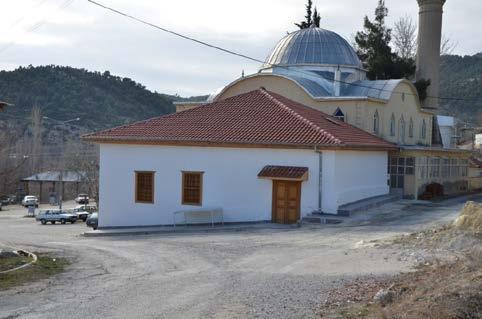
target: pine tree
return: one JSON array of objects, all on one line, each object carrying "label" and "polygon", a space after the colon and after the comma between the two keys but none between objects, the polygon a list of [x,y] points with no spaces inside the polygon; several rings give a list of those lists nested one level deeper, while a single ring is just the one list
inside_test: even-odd
[{"label": "pine tree", "polygon": [[313,16],[312,21],[313,19],[313,23],[316,27],[320,27],[321,16],[320,15],[318,12],[316,7],[315,7],[313,12]]},{"label": "pine tree", "polygon": [[412,77],[415,71],[415,62],[413,58],[409,57],[401,57],[394,53],[390,47],[391,35],[392,30],[385,25],[385,19],[388,14],[388,9],[386,8],[384,0],[379,0],[378,5],[375,11],[375,20],[371,21],[366,15],[364,22],[364,30],[356,33],[355,39],[358,49],[358,54],[360,58],[364,63],[368,71],[367,76],[370,80],[381,79],[406,78]]},{"label": "pine tree", "polygon": [[299,23],[295,23],[295,25],[299,27],[301,29],[305,29],[310,27],[312,23],[312,0],[308,0],[307,4],[305,5],[306,9],[306,11],[305,20]]},{"label": "pine tree", "polygon": [[385,79],[390,78],[391,74],[392,62],[394,56],[389,45],[391,38],[391,30],[385,26],[385,18],[388,14],[388,10],[385,6],[384,0],[379,0],[378,5],[375,11],[375,21],[372,22],[367,16],[365,16],[364,23],[364,30],[357,33],[355,39],[359,49],[358,53],[362,61],[364,61],[368,70],[367,75],[369,79]]}]

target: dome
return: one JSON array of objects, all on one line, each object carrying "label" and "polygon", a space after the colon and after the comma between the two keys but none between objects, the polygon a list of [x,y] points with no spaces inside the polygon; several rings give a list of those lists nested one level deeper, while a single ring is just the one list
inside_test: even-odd
[{"label": "dome", "polygon": [[339,35],[331,31],[315,27],[311,27],[293,32],[287,35],[279,41],[266,60],[263,68],[269,68],[273,65],[337,65],[352,66],[360,69],[362,65],[355,51],[348,42]]}]

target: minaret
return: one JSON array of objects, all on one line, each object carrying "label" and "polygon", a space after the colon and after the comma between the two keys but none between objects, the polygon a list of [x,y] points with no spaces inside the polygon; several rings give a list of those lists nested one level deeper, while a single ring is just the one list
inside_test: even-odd
[{"label": "minaret", "polygon": [[[425,79],[430,79],[431,83],[427,90],[427,96],[435,97],[439,97],[439,79],[440,57],[441,35],[442,24],[443,6],[446,0],[417,0],[419,7],[419,20],[418,45],[416,67],[416,80]],[[438,109],[438,99],[427,97],[423,104],[424,108]]]}]

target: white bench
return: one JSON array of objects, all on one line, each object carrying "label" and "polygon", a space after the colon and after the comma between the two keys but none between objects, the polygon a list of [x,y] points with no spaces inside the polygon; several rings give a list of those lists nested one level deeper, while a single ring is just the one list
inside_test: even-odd
[{"label": "white bench", "polygon": [[173,225],[175,229],[176,223],[176,216],[183,215],[183,219],[184,225],[188,224],[188,218],[189,216],[193,217],[195,216],[202,217],[208,217],[211,219],[205,221],[210,223],[212,227],[214,227],[215,217],[221,217],[221,224],[225,225],[224,222],[223,209],[220,207],[204,207],[206,208],[191,209],[181,210],[173,212]]}]

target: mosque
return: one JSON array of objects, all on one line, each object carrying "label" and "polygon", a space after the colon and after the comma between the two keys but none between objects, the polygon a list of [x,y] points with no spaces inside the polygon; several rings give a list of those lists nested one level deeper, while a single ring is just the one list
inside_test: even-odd
[{"label": "mosque", "polygon": [[[294,223],[315,213],[344,214],[348,205],[372,200],[392,198],[430,198],[437,195],[462,193],[468,190],[468,153],[454,148],[450,136],[442,136],[437,113],[437,98],[421,103],[413,83],[407,79],[367,80],[365,70],[355,51],[346,40],[334,32],[313,26],[287,34],[277,43],[257,73],[240,77],[210,96],[206,102],[178,103],[176,113],[126,125],[87,135],[83,139],[100,144],[100,205],[104,209],[99,218],[99,227],[146,226],[176,224],[176,214],[208,213],[213,223],[216,216],[227,222],[270,221],[278,223]],[[427,95],[437,96],[442,10],[445,0],[418,0],[420,11],[419,48],[417,58],[417,77],[432,80]]]},{"label": "mosque", "polygon": [[[467,171],[469,153],[455,149],[452,131],[448,136],[440,125],[453,120],[445,116],[437,116],[438,99],[428,98],[421,104],[416,88],[411,81],[404,79],[380,80],[367,80],[363,66],[355,51],[347,41],[337,33],[313,26],[309,28],[290,33],[281,39],[270,53],[258,73],[241,77],[210,96],[207,102],[217,101],[262,87],[298,102],[334,116],[341,120],[398,145],[399,151],[390,153],[389,166],[389,184],[392,192],[399,192],[408,198],[419,198],[426,190],[426,186],[435,183],[443,185],[445,194],[464,192],[468,190]],[[444,0],[418,0],[420,10],[419,23],[419,48],[417,56],[417,78],[431,79],[431,84],[428,89],[428,96],[438,96],[441,30]],[[177,103],[177,111],[188,109],[200,103]]]}]

